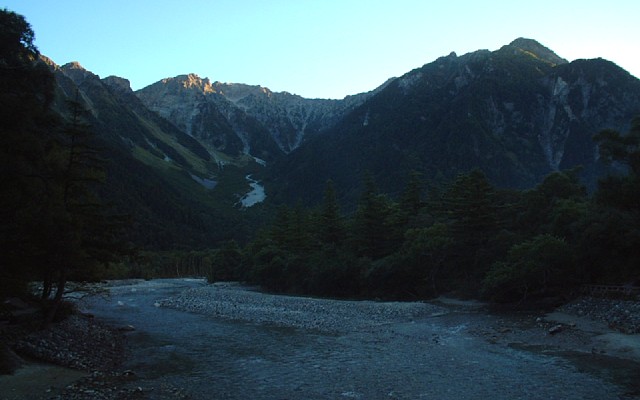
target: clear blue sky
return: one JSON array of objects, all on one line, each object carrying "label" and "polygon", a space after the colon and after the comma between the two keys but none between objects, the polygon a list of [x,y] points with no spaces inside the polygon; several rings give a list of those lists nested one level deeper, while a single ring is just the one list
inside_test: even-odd
[{"label": "clear blue sky", "polygon": [[506,1],[350,0],[181,0],[0,0],[0,6],[24,15],[34,29],[39,50],[59,64],[75,61],[102,77],[115,75],[130,79],[133,89],[139,89],[164,78],[192,72],[215,81],[262,85],[274,91],[286,91],[312,98],[339,98],[373,89],[391,77],[398,76],[454,51],[460,55],[479,49],[495,50],[519,37],[534,38],[568,60],[601,57],[613,61],[637,77],[640,73],[640,0],[611,0],[607,1],[541,0],[533,2]]}]

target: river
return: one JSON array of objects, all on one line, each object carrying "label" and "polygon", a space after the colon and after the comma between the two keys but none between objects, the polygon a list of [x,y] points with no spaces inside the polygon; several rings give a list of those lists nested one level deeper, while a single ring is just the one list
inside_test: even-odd
[{"label": "river", "polygon": [[242,197],[239,202],[245,208],[251,207],[256,204],[260,203],[264,201],[266,197],[265,188],[257,180],[253,179],[251,175],[247,175],[245,178],[249,183],[251,190]]},{"label": "river", "polygon": [[93,296],[82,300],[81,306],[101,319],[118,326],[132,326],[136,329],[129,332],[130,354],[125,368],[135,372],[137,379],[130,384],[141,387],[154,399],[153,386],[170,385],[194,399],[545,399],[624,399],[625,388],[605,376],[588,372],[566,357],[509,346],[497,346],[471,333],[482,328],[485,316],[477,313],[455,313],[444,315],[425,315],[406,321],[398,320],[371,328],[332,333],[245,321],[236,321],[218,316],[187,312],[159,306],[161,300],[206,284],[201,280],[155,280],[111,285],[108,296]]}]

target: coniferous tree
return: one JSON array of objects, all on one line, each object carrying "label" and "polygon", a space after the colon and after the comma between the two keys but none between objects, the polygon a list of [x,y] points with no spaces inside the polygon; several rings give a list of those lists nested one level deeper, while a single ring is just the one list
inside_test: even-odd
[{"label": "coniferous tree", "polygon": [[597,134],[594,138],[598,143],[601,157],[606,162],[625,166],[627,170],[623,173],[608,176],[600,180],[595,196],[595,206],[584,219],[582,226],[577,229],[581,234],[579,239],[578,252],[580,256],[580,265],[584,266],[584,272],[592,282],[624,284],[636,282],[640,282],[640,268],[638,262],[640,257],[640,116],[631,120],[631,128],[625,135],[613,130],[605,130]]},{"label": "coniferous tree", "polygon": [[399,207],[403,214],[404,214],[409,218],[417,215],[422,207],[422,185],[421,174],[413,170],[410,175],[406,187],[401,196]]},{"label": "coniferous tree", "polygon": [[454,255],[449,273],[455,275],[461,282],[466,281],[467,285],[475,286],[475,282],[483,276],[491,261],[491,250],[488,245],[499,229],[495,199],[495,191],[480,170],[475,170],[469,173],[458,176],[443,195],[442,202],[439,207],[445,217],[454,241],[451,249]]},{"label": "coniferous tree", "polygon": [[340,244],[345,238],[345,227],[343,219],[340,212],[340,207],[337,201],[335,189],[332,181],[330,179],[326,184],[322,206],[318,218],[318,234],[321,242],[327,244]]},{"label": "coniferous tree", "polygon": [[372,259],[380,258],[388,254],[389,248],[387,219],[390,214],[391,209],[387,198],[379,193],[376,184],[371,176],[367,174],[364,184],[364,189],[353,220],[352,235],[355,248],[358,254]]},{"label": "coniferous tree", "polygon": [[93,141],[93,134],[88,125],[83,122],[84,111],[76,93],[76,98],[69,102],[69,117],[60,134],[49,152],[48,162],[53,166],[54,173],[52,189],[48,207],[52,209],[53,227],[49,249],[49,265],[44,272],[43,298],[47,298],[55,281],[56,289],[48,322],[52,320],[62,299],[67,280],[71,278],[87,278],[92,276],[92,268],[98,263],[107,263],[115,260],[128,251],[126,244],[121,241],[121,232],[125,225],[125,216],[111,214],[97,194],[97,187],[103,182],[105,175],[104,160],[100,158],[98,149]]},{"label": "coniferous tree", "polygon": [[0,184],[3,189],[0,193],[0,277],[0,295],[5,291],[12,292],[24,288],[24,281],[35,279],[40,269],[47,261],[46,250],[42,244],[47,242],[43,224],[48,218],[47,200],[50,193],[51,168],[45,160],[58,121],[49,108],[53,96],[54,78],[47,68],[38,58],[38,53],[33,41],[34,35],[30,26],[22,16],[5,9],[0,11],[0,171]]},{"label": "coniferous tree", "polygon": [[593,138],[598,142],[600,155],[604,162],[611,163],[616,162],[624,165],[629,168],[626,174],[610,176],[600,181],[596,198],[601,204],[627,210],[640,210],[640,115],[632,120],[630,129],[625,135],[613,130],[603,130]]},{"label": "coniferous tree", "polygon": [[55,79],[45,64],[39,60],[37,50],[33,44],[33,32],[23,17],[3,9],[0,14],[0,156],[3,172],[0,176],[2,186],[9,189],[0,195],[0,207],[3,221],[0,238],[3,250],[0,259],[0,276],[3,282],[12,282],[41,279],[44,283],[42,297],[48,299],[56,286],[55,299],[48,315],[47,322],[53,319],[63,294],[66,281],[71,277],[89,278],[93,276],[92,266],[97,262],[108,262],[122,254],[121,229],[124,217],[111,214],[102,204],[94,189],[104,175],[104,170],[90,131],[82,121],[82,108],[77,98],[70,103],[70,112],[66,119],[53,113],[50,107],[54,92]]}]

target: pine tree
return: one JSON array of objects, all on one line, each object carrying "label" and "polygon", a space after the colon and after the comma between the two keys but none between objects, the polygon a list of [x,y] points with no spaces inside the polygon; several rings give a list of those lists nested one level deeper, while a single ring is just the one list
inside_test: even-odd
[{"label": "pine tree", "polygon": [[422,185],[421,174],[415,171],[412,171],[405,189],[400,199],[399,207],[403,214],[404,214],[409,218],[417,215],[422,207]]},{"label": "pine tree", "polygon": [[352,237],[357,253],[363,256],[373,259],[381,258],[389,253],[388,228],[387,219],[391,212],[390,204],[386,197],[378,193],[378,189],[371,175],[365,176],[364,189],[354,217]]},{"label": "pine tree", "polygon": [[328,244],[340,244],[345,238],[345,227],[343,219],[340,212],[340,207],[337,201],[335,189],[332,181],[330,179],[326,184],[322,206],[318,218],[318,233],[321,243]]},{"label": "pine tree", "polygon": [[56,289],[52,306],[46,323],[52,321],[62,298],[67,280],[71,277],[91,277],[92,273],[91,268],[97,263],[106,263],[114,260],[129,250],[121,240],[121,232],[126,223],[126,217],[110,213],[97,194],[97,188],[103,182],[105,175],[104,161],[99,155],[99,150],[93,140],[93,134],[88,125],[83,122],[83,115],[87,112],[83,109],[76,92],[76,98],[68,103],[70,111],[68,120],[58,137],[56,144],[48,153],[48,162],[53,166],[54,176],[52,182],[49,203],[53,225],[48,253],[50,262],[43,272],[43,297],[48,297],[55,281]]},{"label": "pine tree", "polygon": [[495,201],[495,191],[480,170],[476,170],[469,173],[458,176],[444,194],[439,208],[446,218],[454,243],[451,248],[455,255],[455,260],[452,264],[451,274],[459,276],[455,279],[460,279],[469,285],[473,285],[481,277],[489,266],[493,255],[489,243],[498,231],[499,226]]},{"label": "pine tree", "polygon": [[25,282],[34,278],[40,266],[47,262],[46,252],[42,245],[45,239],[43,225],[47,218],[50,174],[50,167],[46,161],[46,152],[51,143],[58,120],[49,109],[53,95],[54,79],[48,68],[39,61],[37,49],[33,42],[34,34],[24,17],[6,10],[0,10],[0,172],[0,221],[0,293],[19,291],[25,287]]}]

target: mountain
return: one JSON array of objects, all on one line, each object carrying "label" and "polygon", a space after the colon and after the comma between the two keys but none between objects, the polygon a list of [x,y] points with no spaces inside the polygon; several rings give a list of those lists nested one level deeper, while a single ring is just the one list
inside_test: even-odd
[{"label": "mountain", "polygon": [[102,189],[102,196],[120,213],[132,215],[134,222],[129,232],[131,241],[144,247],[160,249],[206,247],[219,240],[245,238],[252,229],[252,216],[238,207],[238,199],[251,188],[245,176],[261,167],[251,159],[236,159],[236,163],[226,163],[223,169],[218,161],[227,156],[209,150],[194,138],[146,107],[131,89],[127,79],[112,76],[102,79],[75,62],[59,66],[49,59],[43,58],[56,78],[57,87],[54,107],[61,116],[68,113],[68,100],[78,101],[87,112],[84,118],[96,137],[97,146],[106,160],[107,179]]},{"label": "mountain", "polygon": [[354,204],[365,172],[371,174],[383,192],[394,194],[400,192],[411,170],[421,172],[425,180],[445,182],[460,173],[479,168],[499,187],[531,188],[551,172],[582,166],[582,177],[588,186],[593,187],[602,170],[592,136],[602,129],[609,128],[626,131],[632,118],[640,113],[640,81],[611,62],[602,59],[566,61],[534,40],[520,38],[496,51],[481,50],[460,56],[453,53],[395,79],[345,116],[320,137],[312,137],[271,169],[271,182],[276,200],[293,202],[299,200],[309,203],[316,202],[321,196],[326,180],[331,179],[346,202]]},{"label": "mountain", "polygon": [[345,115],[375,93],[375,91],[348,97],[342,100],[308,99],[285,92],[275,93],[267,88],[242,84],[214,82],[193,74],[188,74],[162,80],[140,90],[135,93],[145,105],[165,118],[190,135],[198,139],[210,149],[218,150],[234,156],[249,154],[264,160],[273,160],[296,149],[308,137],[331,128]]},{"label": "mountain", "polygon": [[[284,202],[314,204],[320,200],[327,180],[332,179],[343,204],[350,208],[357,200],[365,174],[372,176],[382,192],[395,195],[402,190],[410,171],[419,171],[428,183],[446,183],[458,174],[478,168],[498,187],[531,188],[551,172],[581,166],[583,181],[592,187],[605,168],[599,163],[592,135],[607,127],[626,132],[632,118],[640,112],[640,81],[611,62],[602,59],[567,61],[534,40],[520,38],[495,51],[482,50],[458,56],[454,52],[387,82],[375,90],[340,100],[308,99],[285,92],[275,93],[261,86],[215,82],[190,74],[165,79],[133,93],[126,79],[114,77],[101,78],[74,62],[60,67],[48,61],[58,83],[56,107],[63,114],[66,100],[78,98],[89,111],[87,118],[110,162],[104,195],[119,210],[135,217],[132,241],[152,248],[203,247],[227,238],[246,239],[267,216],[269,205]],[[258,180],[266,186],[266,208],[242,209],[240,199]]]}]

